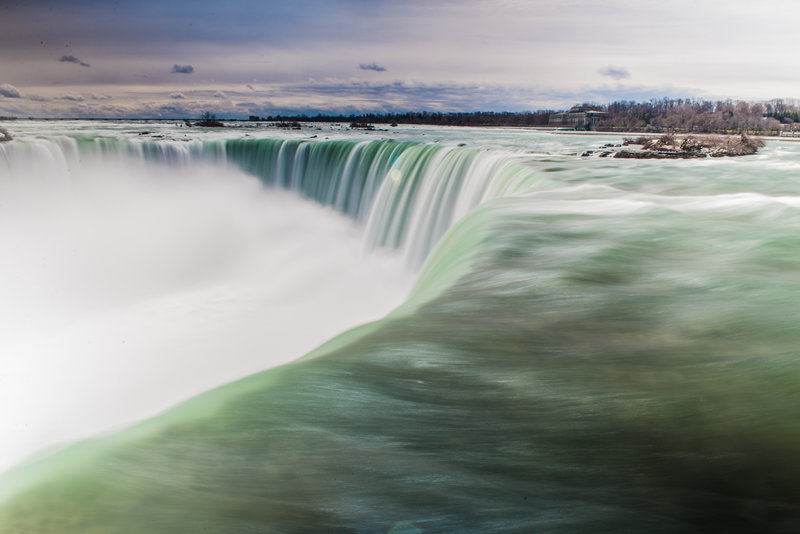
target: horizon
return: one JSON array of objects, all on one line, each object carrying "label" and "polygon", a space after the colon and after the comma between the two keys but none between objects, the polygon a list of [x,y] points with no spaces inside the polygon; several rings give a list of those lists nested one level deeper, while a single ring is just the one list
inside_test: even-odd
[{"label": "horizon", "polygon": [[[209,119],[234,122],[276,122],[290,120],[309,122],[337,122],[329,119],[342,119],[338,122],[356,119],[380,119],[395,118],[407,114],[428,114],[432,116],[497,114],[498,115],[527,115],[548,114],[568,112],[575,107],[588,106],[607,108],[616,104],[654,104],[660,102],[709,103],[713,104],[728,103],[736,104],[740,103],[770,105],[783,105],[792,110],[800,105],[796,99],[788,99],[776,98],[764,100],[719,99],[715,101],[700,98],[682,99],[654,98],[647,101],[618,101],[603,103],[589,102],[575,103],[564,108],[515,111],[502,110],[436,111],[425,109],[384,112],[367,111],[347,114],[318,112],[313,115],[302,113],[284,114],[280,113],[263,116],[248,115],[230,116],[218,115],[203,109],[198,116],[120,116],[116,117],[86,116],[40,117],[33,116],[21,117],[0,115],[0,121],[32,120],[49,121],[90,120],[104,121],[198,121],[203,119],[205,114],[210,114]],[[537,128],[548,128],[548,126],[531,126],[526,127]],[[412,124],[427,124],[423,122],[413,122]],[[321,121],[315,119],[326,119]]]},{"label": "horizon", "polygon": [[598,3],[587,0],[526,2],[517,0],[424,3],[416,0],[400,5],[388,2],[300,0],[291,4],[235,0],[222,6],[209,0],[164,3],[148,0],[132,5],[118,2],[33,0],[0,6],[0,43],[6,52],[0,60],[0,116],[51,118],[145,119],[199,116],[203,112],[239,119],[251,116],[385,114],[421,110],[439,113],[504,112],[515,113],[566,109],[579,102],[651,101],[664,98],[765,102],[777,100],[793,101],[800,92],[800,75],[791,71],[793,38],[790,31],[761,35],[779,17],[800,14],[800,7],[786,0],[772,0],[756,11],[745,1],[728,2],[724,7],[680,0],[667,5],[650,2],[633,5],[617,0]]}]

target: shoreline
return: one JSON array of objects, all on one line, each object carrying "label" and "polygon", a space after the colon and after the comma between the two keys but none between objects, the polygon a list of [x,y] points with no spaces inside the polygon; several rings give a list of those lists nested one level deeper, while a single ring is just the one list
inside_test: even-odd
[{"label": "shoreline", "polygon": [[[602,136],[637,136],[657,137],[670,133],[674,135],[702,137],[709,136],[731,136],[742,135],[742,131],[729,133],[721,132],[657,132],[623,131],[569,130],[547,126],[487,125],[453,125],[410,123],[398,123],[398,126],[413,127],[433,127],[451,129],[466,129],[475,128],[491,130],[505,129],[519,131],[532,131],[557,135]],[[200,120],[195,118],[73,118],[0,117],[0,124],[5,123],[35,121],[50,122],[82,121],[89,122],[132,123],[168,123]],[[236,129],[244,127],[256,128],[260,126],[271,127],[279,125],[282,121],[250,121],[246,119],[219,119],[227,128]],[[800,142],[800,137],[785,137],[778,135],[769,135],[751,134],[744,132],[748,137],[769,140],[774,140],[794,142]],[[302,121],[300,126],[346,124],[346,121],[334,122]]]},{"label": "shoreline", "polygon": [[[556,130],[548,132],[557,135],[575,135],[598,136],[609,136],[628,137],[632,136],[639,137],[651,137],[655,139],[665,135],[664,133],[620,132],[584,131],[574,131]],[[766,141],[800,142],[800,137],[762,136],[764,135],[748,135],[750,138]],[[682,136],[691,136],[699,138],[704,138],[716,136],[721,137],[739,136],[741,133],[731,133],[727,134],[717,133],[707,133],[675,134]]]}]

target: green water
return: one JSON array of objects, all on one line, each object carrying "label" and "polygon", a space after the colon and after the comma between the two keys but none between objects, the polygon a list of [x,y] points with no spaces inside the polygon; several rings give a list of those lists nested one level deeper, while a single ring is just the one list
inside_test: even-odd
[{"label": "green water", "polygon": [[[270,532],[794,532],[800,530],[800,327],[800,146],[771,144],[760,155],[737,160],[621,162],[539,154],[517,162],[529,173],[506,184],[488,183],[482,206],[449,230],[420,272],[417,287],[405,308],[296,362],[218,389],[123,433],[81,444],[5,476],[6,500],[0,507],[2,533]],[[587,140],[566,137],[559,146],[564,153]]]}]

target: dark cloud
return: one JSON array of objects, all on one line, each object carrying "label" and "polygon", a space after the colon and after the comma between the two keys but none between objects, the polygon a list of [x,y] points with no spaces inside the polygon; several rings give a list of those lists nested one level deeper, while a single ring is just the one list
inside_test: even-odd
[{"label": "dark cloud", "polygon": [[662,86],[604,86],[595,88],[589,87],[584,87],[580,91],[568,92],[552,90],[550,94],[565,103],[564,109],[581,102],[595,102],[604,103],[624,100],[631,101],[645,102],[655,98],[660,99],[664,98],[673,99],[681,98],[686,99],[701,92],[699,88],[679,87],[671,85]]},{"label": "dark cloud", "polygon": [[64,55],[57,61],[61,62],[65,62],[77,64],[84,67],[90,67],[91,65],[87,63],[72,55]]},{"label": "dark cloud", "polygon": [[386,71],[387,69],[386,67],[379,65],[375,63],[365,64],[363,63],[358,65],[361,70],[370,70],[380,72]]},{"label": "dark cloud", "polygon": [[187,117],[196,113],[182,106],[172,105],[163,105],[158,107],[155,113],[151,111],[150,113],[155,116],[164,117]]},{"label": "dark cloud", "polygon": [[20,94],[19,90],[15,87],[9,84],[0,84],[0,95],[7,98],[20,98]]},{"label": "dark cloud", "polygon": [[497,85],[455,84],[426,84],[397,82],[385,84],[376,84],[365,82],[356,83],[312,84],[287,85],[281,87],[280,96],[300,102],[307,100],[312,95],[326,101],[326,105],[312,107],[298,106],[276,108],[269,113],[285,113],[289,112],[310,114],[328,113],[399,112],[421,110],[448,112],[466,112],[480,110],[528,111],[532,109],[531,87],[505,87]]},{"label": "dark cloud", "polygon": [[248,84],[245,86],[252,91],[256,91],[256,90],[252,85]]},{"label": "dark cloud", "polygon": [[[423,110],[447,112],[498,111],[522,112],[543,109],[567,109],[576,103],[585,102],[596,102],[603,103],[621,99],[639,101],[666,96],[681,96],[696,94],[697,90],[668,86],[646,87],[587,87],[574,91],[566,91],[562,88],[551,88],[479,84],[430,84],[397,82],[383,84],[364,82],[355,83],[297,84],[281,86],[279,94],[283,103],[260,114],[296,114],[337,113],[396,112]],[[327,104],[306,107],[302,102],[308,102],[312,97]]]},{"label": "dark cloud", "polygon": [[174,64],[172,68],[171,73],[190,74],[194,72],[194,69],[192,65],[182,65]]},{"label": "dark cloud", "polygon": [[617,67],[609,65],[609,66],[599,69],[598,73],[604,76],[619,80],[631,77],[627,69],[621,67]]},{"label": "dark cloud", "polygon": [[[362,42],[374,42],[373,38],[386,33],[387,29],[400,33],[408,30],[396,23],[394,15],[408,12],[410,5],[421,1],[395,3],[360,0],[294,0],[290,2],[256,2],[239,0],[224,3],[224,10],[218,0],[205,0],[165,2],[161,0],[140,0],[136,2],[106,2],[95,0],[74,0],[69,2],[49,0],[8,1],[0,3],[0,11],[8,6],[9,12],[0,12],[0,50],[14,50],[22,40],[35,42],[37,47],[50,44],[78,46],[101,45],[119,53],[144,50],[165,52],[176,47],[190,46],[197,43],[232,44],[267,43],[282,47],[297,40],[297,27],[304,28],[303,41],[323,43],[341,39],[343,31]],[[347,23],[346,30],[341,27],[340,20]],[[377,25],[374,19],[387,22]]]},{"label": "dark cloud", "polygon": [[[152,118],[199,117],[205,110],[223,117],[246,118],[250,115],[339,114],[356,114],[372,112],[399,112],[421,110],[448,112],[491,111],[528,111],[536,109],[566,109],[579,102],[607,103],[617,100],[645,101],[663,97],[683,98],[698,93],[698,89],[669,86],[630,86],[608,81],[570,91],[563,88],[477,84],[434,84],[394,82],[386,83],[339,81],[273,85],[254,93],[241,87],[242,91],[192,90],[190,94],[166,91],[140,95],[133,100],[118,96],[106,102],[93,93],[62,93],[47,98],[25,93],[21,98],[0,98],[0,115],[69,117]],[[0,91],[7,90],[8,86],[0,84]],[[258,98],[262,95],[270,96],[270,100]]]}]

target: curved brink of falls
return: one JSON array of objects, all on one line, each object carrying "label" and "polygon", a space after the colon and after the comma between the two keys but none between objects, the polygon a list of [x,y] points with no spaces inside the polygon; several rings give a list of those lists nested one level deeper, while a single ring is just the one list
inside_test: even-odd
[{"label": "curved brink of falls", "polygon": [[[197,158],[232,163],[258,178],[267,186],[289,190],[353,218],[364,227],[364,246],[367,251],[380,248],[399,249],[410,269],[419,269],[447,231],[458,221],[478,206],[492,199],[523,193],[534,185],[547,181],[513,154],[409,142],[383,141],[336,141],[314,142],[281,139],[235,140],[202,143],[138,142],[121,142],[115,139],[101,139],[79,143],[79,149],[88,152],[99,152],[105,157],[114,154],[129,154],[150,160],[185,163]],[[417,290],[402,309],[409,310],[412,302],[420,302],[435,297],[434,285],[441,291],[463,274],[476,247],[455,243],[453,238],[447,248],[457,247],[460,255],[444,268],[441,260],[425,269],[417,284],[427,286],[424,297]],[[476,244],[483,231],[472,223],[469,243]],[[438,273],[439,282],[428,280],[433,272]],[[461,230],[461,240],[468,232]]]},{"label": "curved brink of falls", "polygon": [[103,138],[84,140],[61,138],[57,143],[43,142],[0,146],[0,154],[11,168],[17,160],[31,157],[38,158],[54,167],[64,167],[81,156],[90,155],[107,159],[131,157],[180,165],[203,159],[231,163],[256,176],[267,186],[289,190],[334,209],[365,225],[365,246],[369,249],[383,247],[402,250],[409,266],[418,268],[443,235],[456,221],[487,200],[517,193],[541,179],[511,154],[407,142],[385,141],[318,141],[267,139],[239,139],[211,142],[150,142]]},{"label": "curved brink of falls", "polygon": [[501,196],[533,180],[533,172],[517,163],[515,159],[506,155],[459,148],[390,141],[356,143],[349,141],[310,142],[275,140],[235,140],[225,142],[223,153],[225,158],[262,179],[265,184],[292,190],[365,223],[366,244],[368,248],[384,247],[401,249],[410,265],[417,268],[452,224],[480,204],[491,198]]}]

